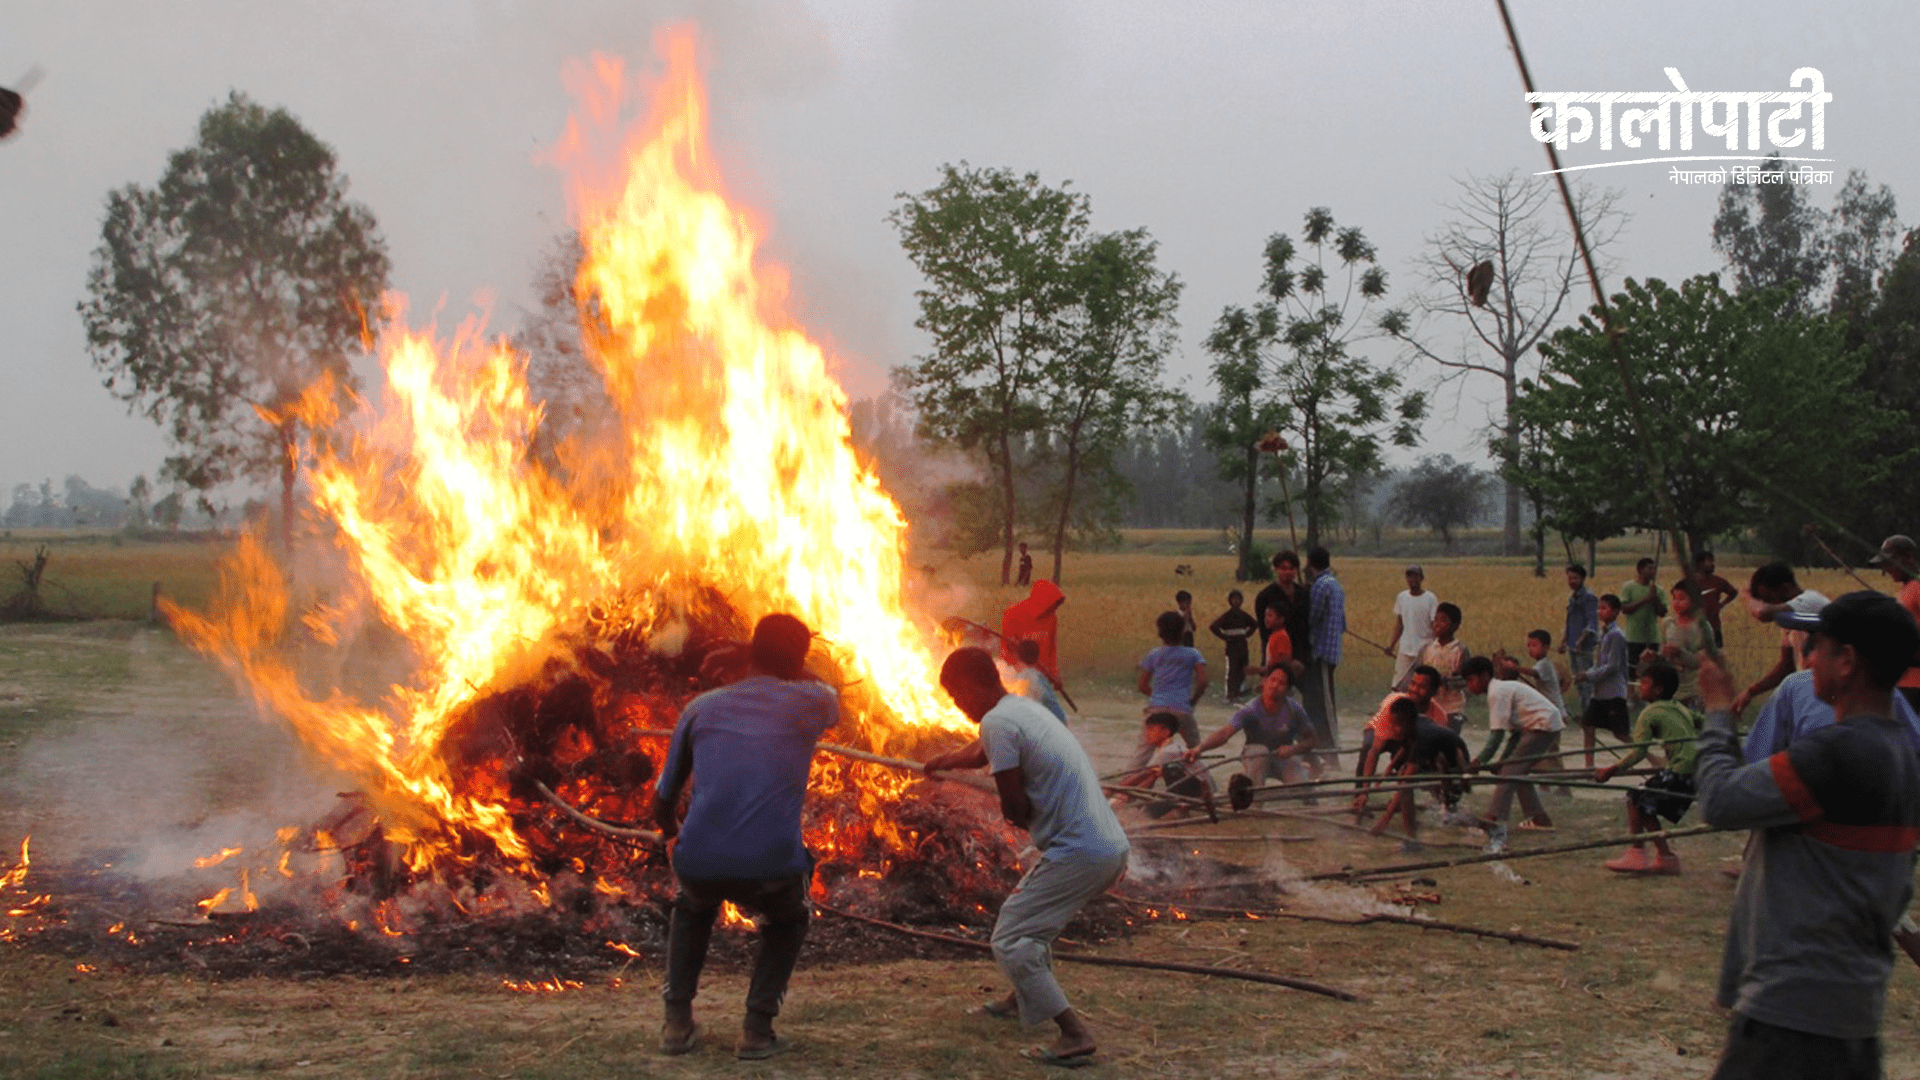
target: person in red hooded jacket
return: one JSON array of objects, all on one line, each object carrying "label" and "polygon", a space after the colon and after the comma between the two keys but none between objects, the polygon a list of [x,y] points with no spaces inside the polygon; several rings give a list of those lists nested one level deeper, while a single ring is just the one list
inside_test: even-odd
[{"label": "person in red hooded jacket", "polygon": [[1058,686],[1060,681],[1057,659],[1057,610],[1065,601],[1064,595],[1056,584],[1049,580],[1041,579],[1033,582],[1029,596],[1006,609],[1003,615],[1001,630],[1003,650],[1008,661],[1015,660],[1014,649],[1019,640],[1033,640],[1040,650],[1037,667]]}]

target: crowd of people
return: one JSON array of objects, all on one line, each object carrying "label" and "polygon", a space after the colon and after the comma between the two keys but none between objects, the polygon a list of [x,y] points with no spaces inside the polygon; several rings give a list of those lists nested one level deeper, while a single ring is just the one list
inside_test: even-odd
[{"label": "crowd of people", "polygon": [[[1526,635],[1524,662],[1500,649],[1476,656],[1458,639],[1465,613],[1427,589],[1421,566],[1407,566],[1385,652],[1395,660],[1390,686],[1357,740],[1354,812],[1365,821],[1374,784],[1390,796],[1372,831],[1402,822],[1408,849],[1418,848],[1418,798],[1429,792],[1449,822],[1481,828],[1498,851],[1516,800],[1523,830],[1555,828],[1541,793],[1569,780],[1560,738],[1576,722],[1590,779],[1602,785],[1652,757],[1656,768],[1624,798],[1630,846],[1604,866],[1623,875],[1678,875],[1682,867],[1661,823],[1679,823],[1697,800],[1709,825],[1752,830],[1738,877],[1717,999],[1734,1013],[1717,1076],[1878,1076],[1880,1022],[1895,940],[1920,959],[1920,929],[1906,921],[1920,828],[1920,554],[1911,538],[1890,536],[1872,561],[1898,585],[1898,597],[1867,589],[1832,600],[1800,586],[1784,562],[1757,568],[1746,590],[1748,612],[1782,633],[1775,665],[1739,691],[1721,659],[1723,609],[1741,596],[1702,551],[1684,579],[1662,590],[1650,559],[1616,592],[1594,595],[1583,566],[1567,566],[1566,617],[1558,644],[1546,628]],[[1341,747],[1333,679],[1342,658],[1346,597],[1324,548],[1300,560],[1283,551],[1249,614],[1237,589],[1207,630],[1224,643],[1229,722],[1203,736],[1194,711],[1211,685],[1189,593],[1155,621],[1159,643],[1139,661],[1138,689],[1145,699],[1140,738],[1121,782],[1103,785],[1060,703],[1056,636],[1061,590],[1043,579],[1004,618],[998,650],[964,645],[946,658],[939,683],[980,737],[925,763],[927,774],[984,767],[992,776],[1004,819],[1028,833],[1037,857],[1001,908],[990,943],[1012,990],[978,1008],[983,1015],[1055,1025],[1057,1038],[1028,1055],[1046,1065],[1091,1063],[1098,1041],[1052,975],[1051,944],[1077,912],[1124,876],[1131,845],[1115,805],[1163,783],[1174,799],[1147,800],[1160,813],[1191,800],[1213,807],[1207,755],[1242,736],[1228,804],[1243,810],[1268,780],[1295,784],[1329,772]],[[772,1027],[805,934],[811,861],[799,832],[808,760],[839,714],[834,693],[803,670],[810,634],[796,618],[775,614],[755,628],[750,676],[695,698],[677,724],[654,804],[680,886],[672,906],[662,1052],[686,1053],[698,1039],[692,1004],[716,913],[726,900],[760,916],[762,938],[736,1052],[744,1060],[773,1056],[790,1046]],[[1463,736],[1469,697],[1486,698],[1488,738],[1476,756]],[[1493,790],[1481,814],[1463,809],[1472,776],[1489,772]],[[1605,731],[1625,754],[1595,768],[1596,733]],[[1736,723],[1755,697],[1775,691],[1742,737]]]}]

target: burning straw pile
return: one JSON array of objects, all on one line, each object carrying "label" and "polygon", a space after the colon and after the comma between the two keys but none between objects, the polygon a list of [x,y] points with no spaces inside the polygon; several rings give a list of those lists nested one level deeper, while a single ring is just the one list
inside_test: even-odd
[{"label": "burning straw pile", "polygon": [[[269,844],[250,843],[203,869],[227,880],[190,901],[135,889],[98,866],[17,868],[18,920],[98,932],[124,944],[195,934],[175,951],[207,963],[206,937],[311,956],[324,940],[399,962],[457,964],[498,951],[611,956],[655,942],[669,879],[661,848],[581,824],[545,799],[543,786],[597,820],[642,823],[665,743],[641,733],[670,727],[685,700],[725,675],[725,645],[768,611],[793,612],[821,633],[815,672],[839,688],[843,720],[832,738],[868,752],[899,755],[973,734],[937,687],[938,626],[907,603],[907,522],[852,449],[845,400],[822,350],[786,317],[783,273],[758,261],[752,219],[728,203],[708,149],[691,39],[667,40],[668,73],[648,89],[652,114],[628,132],[616,125],[627,80],[611,60],[571,73],[585,107],[551,155],[573,178],[572,204],[584,251],[574,288],[594,391],[562,410],[531,396],[524,357],[467,326],[448,340],[390,325],[378,343],[385,384],[379,397],[337,416],[333,388],[314,386],[288,420],[312,436],[297,455],[311,520],[297,558],[243,540],[208,612],[166,611],[182,638],[229,670],[267,718],[283,723],[354,788],[324,820],[290,824]],[[984,796],[837,757],[816,762],[807,833],[823,898],[891,919],[978,926],[1015,877],[1015,841]],[[144,923],[171,910],[172,927]]]}]

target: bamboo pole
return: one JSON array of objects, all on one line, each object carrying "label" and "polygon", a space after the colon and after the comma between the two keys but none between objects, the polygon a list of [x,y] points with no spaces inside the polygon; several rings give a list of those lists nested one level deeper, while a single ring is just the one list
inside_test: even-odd
[{"label": "bamboo pole", "polygon": [[[1053,960],[1093,965],[1173,972],[1247,981],[1296,989],[1350,1002],[1365,1000],[1357,993],[1303,979],[1264,972],[1200,965],[1053,951]],[[900,934],[982,951],[991,951],[991,944],[960,936],[909,927],[835,908],[815,902],[813,908],[836,916],[886,929]]]},{"label": "bamboo pole", "polygon": [[1721,831],[1717,826],[1702,824],[1681,829],[1671,828],[1659,831],[1621,834],[1602,839],[1520,850],[1509,849],[1504,851],[1457,858],[1365,868],[1351,868],[1308,875],[1298,880],[1307,881],[1347,881],[1474,864],[1567,853],[1638,842],[1665,840]]},{"label": "bamboo pole", "polygon": [[1500,931],[1414,916],[1375,912],[1354,919],[1289,911],[1284,909],[1239,909],[1189,905],[1173,901],[1162,902],[1113,894],[1116,898],[1135,905],[1147,907],[1173,908],[1183,912],[1223,918],[1256,921],[1272,918],[1280,918],[1337,925],[1358,926],[1379,923],[1414,926],[1421,929],[1500,939],[1513,943],[1526,944],[1564,951],[1580,951],[1579,943],[1510,931]]}]

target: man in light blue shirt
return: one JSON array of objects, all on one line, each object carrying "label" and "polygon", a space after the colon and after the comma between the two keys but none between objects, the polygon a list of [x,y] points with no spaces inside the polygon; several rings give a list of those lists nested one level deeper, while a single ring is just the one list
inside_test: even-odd
[{"label": "man in light blue shirt", "polygon": [[[1814,692],[1812,671],[1799,671],[1785,677],[1745,735],[1742,747],[1743,760],[1749,764],[1769,758],[1809,732],[1834,723],[1836,713],[1831,705],[1820,701]],[[1904,726],[1915,749],[1920,751],[1920,717],[1902,695],[1895,694],[1892,703],[1893,719]]]},{"label": "man in light blue shirt", "polygon": [[1032,1055],[1050,1065],[1086,1064],[1098,1046],[1084,1021],[1070,1005],[1052,972],[1051,944],[1081,907],[1117,882],[1125,869],[1129,851],[1127,836],[1110,807],[1091,762],[1074,735],[1037,704],[1007,691],[991,656],[979,648],[961,648],[946,658],[940,683],[962,712],[980,726],[980,738],[968,747],[936,756],[923,766],[929,775],[936,771],[987,766],[992,773],[1006,821],[1027,831],[1041,856],[1002,905],[991,938],[994,956],[1015,989],[1006,997],[982,1007],[990,1016],[1019,1017],[1029,1025],[1052,1019],[1060,1031],[1057,1040]]}]

